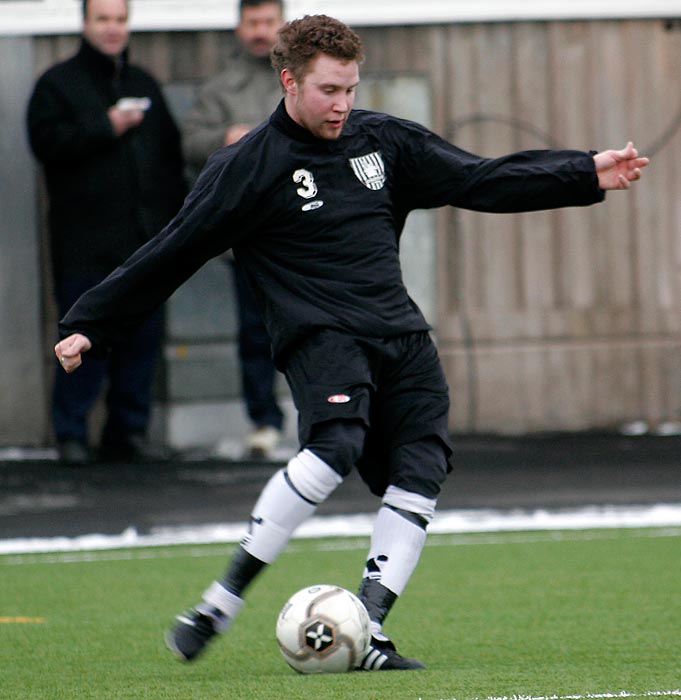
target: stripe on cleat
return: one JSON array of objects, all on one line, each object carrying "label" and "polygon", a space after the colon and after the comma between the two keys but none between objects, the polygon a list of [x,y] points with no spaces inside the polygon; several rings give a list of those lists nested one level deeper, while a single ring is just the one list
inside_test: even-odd
[{"label": "stripe on cleat", "polygon": [[363,661],[362,666],[365,670],[379,670],[383,664],[384,664],[388,657],[377,649],[371,647],[371,649]]}]

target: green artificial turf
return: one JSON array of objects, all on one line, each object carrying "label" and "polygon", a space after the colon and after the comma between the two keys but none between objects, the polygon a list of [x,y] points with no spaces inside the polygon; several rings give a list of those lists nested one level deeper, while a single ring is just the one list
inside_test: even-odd
[{"label": "green artificial turf", "polygon": [[162,635],[176,613],[196,602],[204,588],[223,571],[231,546],[182,547],[87,553],[1,556],[0,561],[0,699],[5,700],[209,700],[227,698],[250,700],[470,700],[518,696],[528,698],[681,697],[681,531],[652,530],[581,533],[513,533],[493,535],[431,536],[415,575],[384,626],[402,652],[426,662],[426,671],[299,676],[284,663],[273,635],[277,613],[289,595],[305,585],[329,582],[356,589],[368,543],[364,540],[295,540],[275,565],[257,580],[233,629],[193,665],[180,664],[165,648]]}]

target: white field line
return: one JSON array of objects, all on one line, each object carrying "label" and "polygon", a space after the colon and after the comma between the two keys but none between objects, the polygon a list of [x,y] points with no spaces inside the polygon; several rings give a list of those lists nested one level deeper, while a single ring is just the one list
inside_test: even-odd
[{"label": "white field line", "polygon": [[[439,512],[429,527],[430,541],[436,545],[439,541],[438,535],[459,535],[479,533],[474,542],[448,542],[452,544],[481,544],[480,533],[488,536],[488,544],[498,543],[499,533],[541,533],[521,535],[526,539],[540,537],[543,541],[566,538],[561,532],[581,532],[580,537],[604,537],[583,531],[597,530],[638,530],[655,527],[656,536],[679,536],[681,532],[681,504],[659,504],[651,506],[593,506],[579,509],[520,511],[504,512],[489,510],[452,510]],[[94,551],[145,548],[175,545],[195,545],[237,543],[247,529],[247,523],[217,523],[187,528],[160,528],[147,534],[140,534],[132,526],[119,535],[90,534],[77,537],[25,538],[0,540],[0,554],[15,554]],[[374,519],[374,514],[314,517],[300,527],[295,535],[296,539],[365,537],[370,535]],[[347,542],[338,542],[338,547],[333,542],[321,544],[325,548],[347,548]],[[506,534],[501,541],[508,542],[510,537]]]},{"label": "white field line", "polygon": [[[195,545],[135,547],[118,549],[57,551],[47,552],[17,553],[0,556],[0,567],[36,564],[61,564],[112,561],[149,560],[213,557],[213,556],[228,557],[235,548],[234,543],[205,545],[200,543]],[[530,533],[514,532],[502,532],[494,534],[463,533],[459,534],[441,534],[428,537],[426,547],[449,546],[479,546],[587,541],[644,538],[681,537],[681,527],[635,529],[578,531],[547,531]],[[359,536],[350,538],[304,539],[293,540],[286,548],[286,552],[344,551],[367,550],[369,542],[369,537]],[[488,700],[502,700],[492,697]]]},{"label": "white field line", "polygon": [[[611,700],[635,698],[656,698],[677,697],[681,696],[681,689],[673,689],[675,690],[636,692],[623,691],[617,692],[608,692],[592,694],[556,695],[529,695],[517,694],[509,696],[488,696],[485,700]],[[469,700],[483,700],[480,698],[468,699]],[[448,700],[459,700],[456,698],[451,698]]]}]

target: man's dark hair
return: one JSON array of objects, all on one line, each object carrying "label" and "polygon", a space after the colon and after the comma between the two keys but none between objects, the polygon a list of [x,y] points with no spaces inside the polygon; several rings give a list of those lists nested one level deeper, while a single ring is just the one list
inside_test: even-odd
[{"label": "man's dark hair", "polygon": [[264,4],[273,4],[278,5],[281,10],[283,15],[284,9],[284,0],[240,0],[239,5],[239,14],[242,15],[244,8],[252,7],[256,7],[260,6]]},{"label": "man's dark hair", "polygon": [[[88,0],[82,0],[82,18],[85,19],[87,14],[87,10]],[[129,0],[126,0],[126,5],[130,6],[129,5]],[[247,0],[243,0],[244,2]],[[277,0],[273,0],[271,1],[275,1]]]},{"label": "man's dark hair", "polygon": [[278,34],[278,39],[271,53],[272,66],[279,74],[285,67],[292,72],[297,81],[301,81],[305,76],[309,64],[319,53],[345,62],[356,61],[360,64],[364,57],[363,45],[358,35],[343,22],[325,15],[307,15],[300,19],[294,20],[284,25]]}]

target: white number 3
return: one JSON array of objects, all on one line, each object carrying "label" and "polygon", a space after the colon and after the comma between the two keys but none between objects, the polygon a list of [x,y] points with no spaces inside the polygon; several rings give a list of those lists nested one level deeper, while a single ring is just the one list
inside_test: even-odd
[{"label": "white number 3", "polygon": [[304,169],[297,169],[293,175],[293,181],[296,183],[302,183],[302,186],[297,189],[297,194],[306,199],[310,199],[316,195],[318,191],[312,173]]}]

